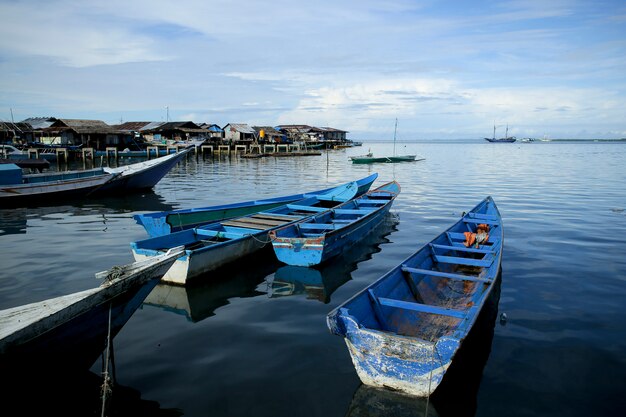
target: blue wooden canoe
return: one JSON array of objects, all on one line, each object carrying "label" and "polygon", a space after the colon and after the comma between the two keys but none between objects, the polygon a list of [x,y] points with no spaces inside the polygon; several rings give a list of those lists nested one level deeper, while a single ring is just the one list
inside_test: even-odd
[{"label": "blue wooden canoe", "polygon": [[[166,235],[171,233],[196,227],[209,223],[231,218],[243,216],[278,207],[285,204],[317,195],[326,193],[337,187],[333,187],[310,192],[228,204],[177,210],[156,212],[135,215],[134,219],[138,224],[142,225],[150,237]],[[368,191],[379,174],[375,173],[356,181],[359,187],[358,196]]]},{"label": "blue wooden canoe", "polygon": [[[448,229],[383,276],[329,313],[327,317],[327,325],[332,333],[344,337],[358,376],[365,385],[388,388],[421,397],[430,396],[439,385],[462,343],[470,331],[493,288],[500,269],[503,240],[503,229],[501,216],[492,198],[488,197]],[[482,224],[489,225],[488,238],[477,246],[466,247],[467,231],[469,238],[476,237],[477,227]]]},{"label": "blue wooden canoe", "polygon": [[325,211],[355,197],[360,186],[355,181],[337,187],[326,193],[280,206],[273,209],[249,215],[207,224],[199,227],[130,243],[136,261],[159,255],[170,248],[182,245],[186,248],[186,254],[177,260],[163,278],[164,282],[179,285],[184,285],[206,274],[256,252],[265,247],[269,247],[268,232],[275,228],[309,217],[317,213]]},{"label": "blue wooden canoe", "polygon": [[284,226],[271,231],[270,236],[275,254],[280,261],[289,265],[302,266],[314,266],[327,261],[356,243],[373,230],[384,218],[400,191],[398,182],[392,181],[356,198],[325,212],[320,213],[302,221]]}]

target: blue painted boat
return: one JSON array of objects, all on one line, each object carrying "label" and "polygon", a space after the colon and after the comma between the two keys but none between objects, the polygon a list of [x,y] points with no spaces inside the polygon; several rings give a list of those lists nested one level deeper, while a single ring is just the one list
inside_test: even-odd
[{"label": "blue painted boat", "polygon": [[44,369],[88,369],[129,319],[155,285],[182,252],[182,248],[175,248],[162,256],[131,264],[118,266],[96,274],[96,277],[103,280],[102,284],[95,288],[26,305],[0,311],[0,371],[33,369],[40,367]]},{"label": "blue painted boat", "polygon": [[25,206],[35,204],[40,204],[55,201],[61,201],[71,198],[87,196],[92,194],[99,188],[115,179],[116,174],[105,172],[102,168],[33,174],[24,174],[21,168],[15,164],[1,164],[0,169],[0,207],[15,207],[20,205]]},{"label": "blue painted boat", "polygon": [[21,168],[14,164],[0,164],[0,207],[9,207],[53,204],[73,198],[82,197],[97,197],[107,195],[118,195],[152,188],[181,160],[192,150],[186,149],[176,153],[146,161],[114,168],[104,167],[85,170],[58,171],[33,174],[24,174]]},{"label": "blue painted boat", "polygon": [[503,243],[503,228],[501,216],[492,198],[487,197],[452,226],[387,273],[328,314],[327,325],[332,333],[344,337],[358,376],[365,385],[387,388],[420,397],[430,396],[441,383],[456,354],[475,322],[493,288],[500,269]]},{"label": "blue painted boat", "polygon": [[[138,224],[142,225],[150,237],[162,236],[175,232],[201,226],[201,225],[226,219],[243,216],[275,208],[285,204],[317,195],[326,193],[337,187],[332,187],[311,192],[228,204],[186,209],[139,214],[132,216]],[[375,173],[356,181],[358,185],[357,196],[367,192],[379,174]]]},{"label": "blue painted boat", "polygon": [[209,273],[256,252],[265,247],[269,247],[268,233],[273,229],[293,222],[305,219],[317,213],[325,211],[355,197],[359,187],[355,181],[337,187],[328,192],[254,214],[211,223],[199,227],[130,243],[136,261],[159,255],[170,248],[182,245],[186,248],[186,254],[177,260],[164,276],[162,281],[177,285],[185,285]]},{"label": "blue painted boat", "polygon": [[371,259],[373,254],[381,250],[380,245],[389,243],[387,236],[397,230],[398,218],[390,212],[380,224],[356,244],[341,252],[341,254],[325,264],[314,267],[283,265],[275,270],[273,274],[267,275],[267,293],[270,298],[276,298],[301,294],[305,294],[307,299],[316,300],[326,304],[330,302],[332,294],[343,285],[352,279],[351,272],[357,269],[359,263]]},{"label": "blue painted boat", "polygon": [[400,186],[396,181],[392,181],[332,209],[318,214],[299,222],[291,224],[272,230],[269,234],[275,254],[280,261],[289,265],[302,266],[313,266],[325,262],[353,245],[369,233],[381,222],[389,211],[400,190]]}]

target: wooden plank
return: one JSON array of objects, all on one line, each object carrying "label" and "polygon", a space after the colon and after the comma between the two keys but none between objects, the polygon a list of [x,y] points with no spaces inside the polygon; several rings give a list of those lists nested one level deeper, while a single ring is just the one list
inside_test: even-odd
[{"label": "wooden plank", "polygon": [[262,213],[257,213],[249,217],[259,218],[259,219],[282,220],[291,221],[301,219],[303,218],[303,216],[293,215],[276,214],[272,213],[266,213],[260,212]]},{"label": "wooden plank", "polygon": [[334,209],[336,210],[332,210],[337,214],[355,214],[362,215],[370,213],[375,210],[371,209]]},{"label": "wooden plank", "polygon": [[244,222],[248,224],[255,224],[270,227],[280,226],[289,223],[290,221],[279,220],[259,219],[251,217],[246,217],[244,218],[236,219],[232,219],[221,223],[224,225],[232,225],[230,224],[225,224],[228,222]]},{"label": "wooden plank", "polygon": [[312,230],[310,229],[329,230],[333,230],[336,228],[334,224],[312,223],[304,222],[306,223],[299,223],[298,226],[301,229],[305,229]]},{"label": "wooden plank", "polygon": [[496,226],[500,224],[500,222],[496,220],[478,219],[476,219],[468,218],[467,217],[463,219],[463,222],[466,223],[470,224],[471,223],[476,224],[480,224],[495,225]]},{"label": "wooden plank", "polygon": [[197,228],[193,230],[197,235],[202,237],[213,238],[235,239],[242,238],[243,234],[228,232],[200,229],[202,228]]},{"label": "wooden plank", "polygon": [[288,208],[292,210],[306,211],[315,212],[322,212],[330,210],[331,209],[319,207],[307,206],[292,204],[288,204],[287,207]]},{"label": "wooden plank", "polygon": [[431,247],[435,249],[452,250],[469,253],[486,254],[491,254],[495,251],[488,249],[482,249],[470,247],[465,247],[464,245],[460,246],[453,246],[437,244],[430,244]]},{"label": "wooden plank", "polygon": [[466,318],[467,314],[465,311],[445,308],[413,302],[409,302],[379,297],[378,302],[383,306],[396,308],[432,314],[448,316],[462,319]]},{"label": "wooden plank", "polygon": [[245,228],[255,229],[260,231],[266,229],[271,227],[261,227],[259,226],[264,226],[257,223],[251,223],[246,221],[240,220],[228,220],[230,221],[225,221],[221,223],[224,226],[240,227]]},{"label": "wooden plank", "polygon": [[493,258],[488,260],[482,259],[476,259],[457,257],[437,255],[438,254],[432,254],[437,262],[453,264],[462,265],[482,267],[490,267],[493,262]]},{"label": "wooden plank", "polygon": [[488,283],[492,280],[483,278],[468,276],[459,274],[449,273],[424,269],[414,268],[402,266],[402,272],[426,275],[434,277],[448,278],[457,280]]},{"label": "wooden plank", "polygon": [[495,215],[479,213],[468,213],[468,217],[477,219],[494,220],[494,221],[497,220],[497,216]]}]

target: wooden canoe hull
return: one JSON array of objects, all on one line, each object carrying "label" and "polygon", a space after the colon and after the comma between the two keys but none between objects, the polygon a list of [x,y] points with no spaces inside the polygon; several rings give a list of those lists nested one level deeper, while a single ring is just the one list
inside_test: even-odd
[{"label": "wooden canoe hull", "polygon": [[[134,216],[135,221],[144,227],[150,237],[162,236],[175,232],[189,229],[213,222],[244,216],[276,208],[282,205],[294,202],[302,199],[330,192],[334,187],[304,193],[229,204],[187,209],[140,214]],[[361,195],[368,191],[379,174],[375,173],[357,181],[358,187],[357,195]]]},{"label": "wooden canoe hull", "polygon": [[321,213],[303,221],[288,225],[270,232],[270,238],[275,254],[280,261],[288,265],[309,267],[321,264],[338,255],[361,240],[379,225],[388,213],[396,197],[400,191],[400,187],[397,182],[393,181],[367,193],[362,196],[340,205],[327,212]]},{"label": "wooden canoe hull", "polygon": [[354,198],[360,187],[356,182],[341,185],[324,194],[283,205],[271,210],[250,215],[208,224],[203,226],[135,242],[131,242],[131,249],[136,260],[140,260],[159,255],[168,249],[183,245],[186,249],[185,255],[179,258],[163,277],[163,281],[175,285],[186,285],[247,256],[251,255],[265,247],[271,249],[268,233],[275,228],[301,220]]},{"label": "wooden canoe hull", "polygon": [[89,368],[104,349],[108,337],[113,338],[130,318],[162,276],[171,266],[175,259],[183,253],[181,248],[160,257],[141,263],[137,263],[111,269],[108,273],[110,278],[99,287],[35,303],[0,311],[0,369],[6,370],[41,366],[45,368]]},{"label": "wooden canoe hull", "polygon": [[[414,396],[423,397],[431,395],[440,384],[462,343],[471,329],[491,292],[500,269],[503,240],[502,220],[493,200],[488,197],[448,229],[383,276],[328,314],[327,324],[331,332],[344,338],[357,373],[364,384],[397,390]],[[488,224],[490,228],[488,240],[478,247],[465,247],[464,231],[475,232],[480,223]]]}]

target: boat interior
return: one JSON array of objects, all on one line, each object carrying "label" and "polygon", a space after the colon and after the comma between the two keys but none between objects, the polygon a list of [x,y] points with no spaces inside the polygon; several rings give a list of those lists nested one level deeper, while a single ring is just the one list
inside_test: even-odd
[{"label": "boat interior", "polygon": [[[371,329],[390,332],[434,342],[441,337],[451,335],[469,325],[467,318],[478,313],[484,295],[498,271],[492,271],[499,254],[501,239],[501,231],[495,218],[487,215],[482,215],[477,218],[465,218],[456,227],[442,234],[407,260],[398,268],[391,271],[353,299],[347,306],[347,314],[357,319],[361,326]],[[478,225],[486,222],[491,224],[490,236],[478,248],[465,246],[465,231],[476,232]]]}]

